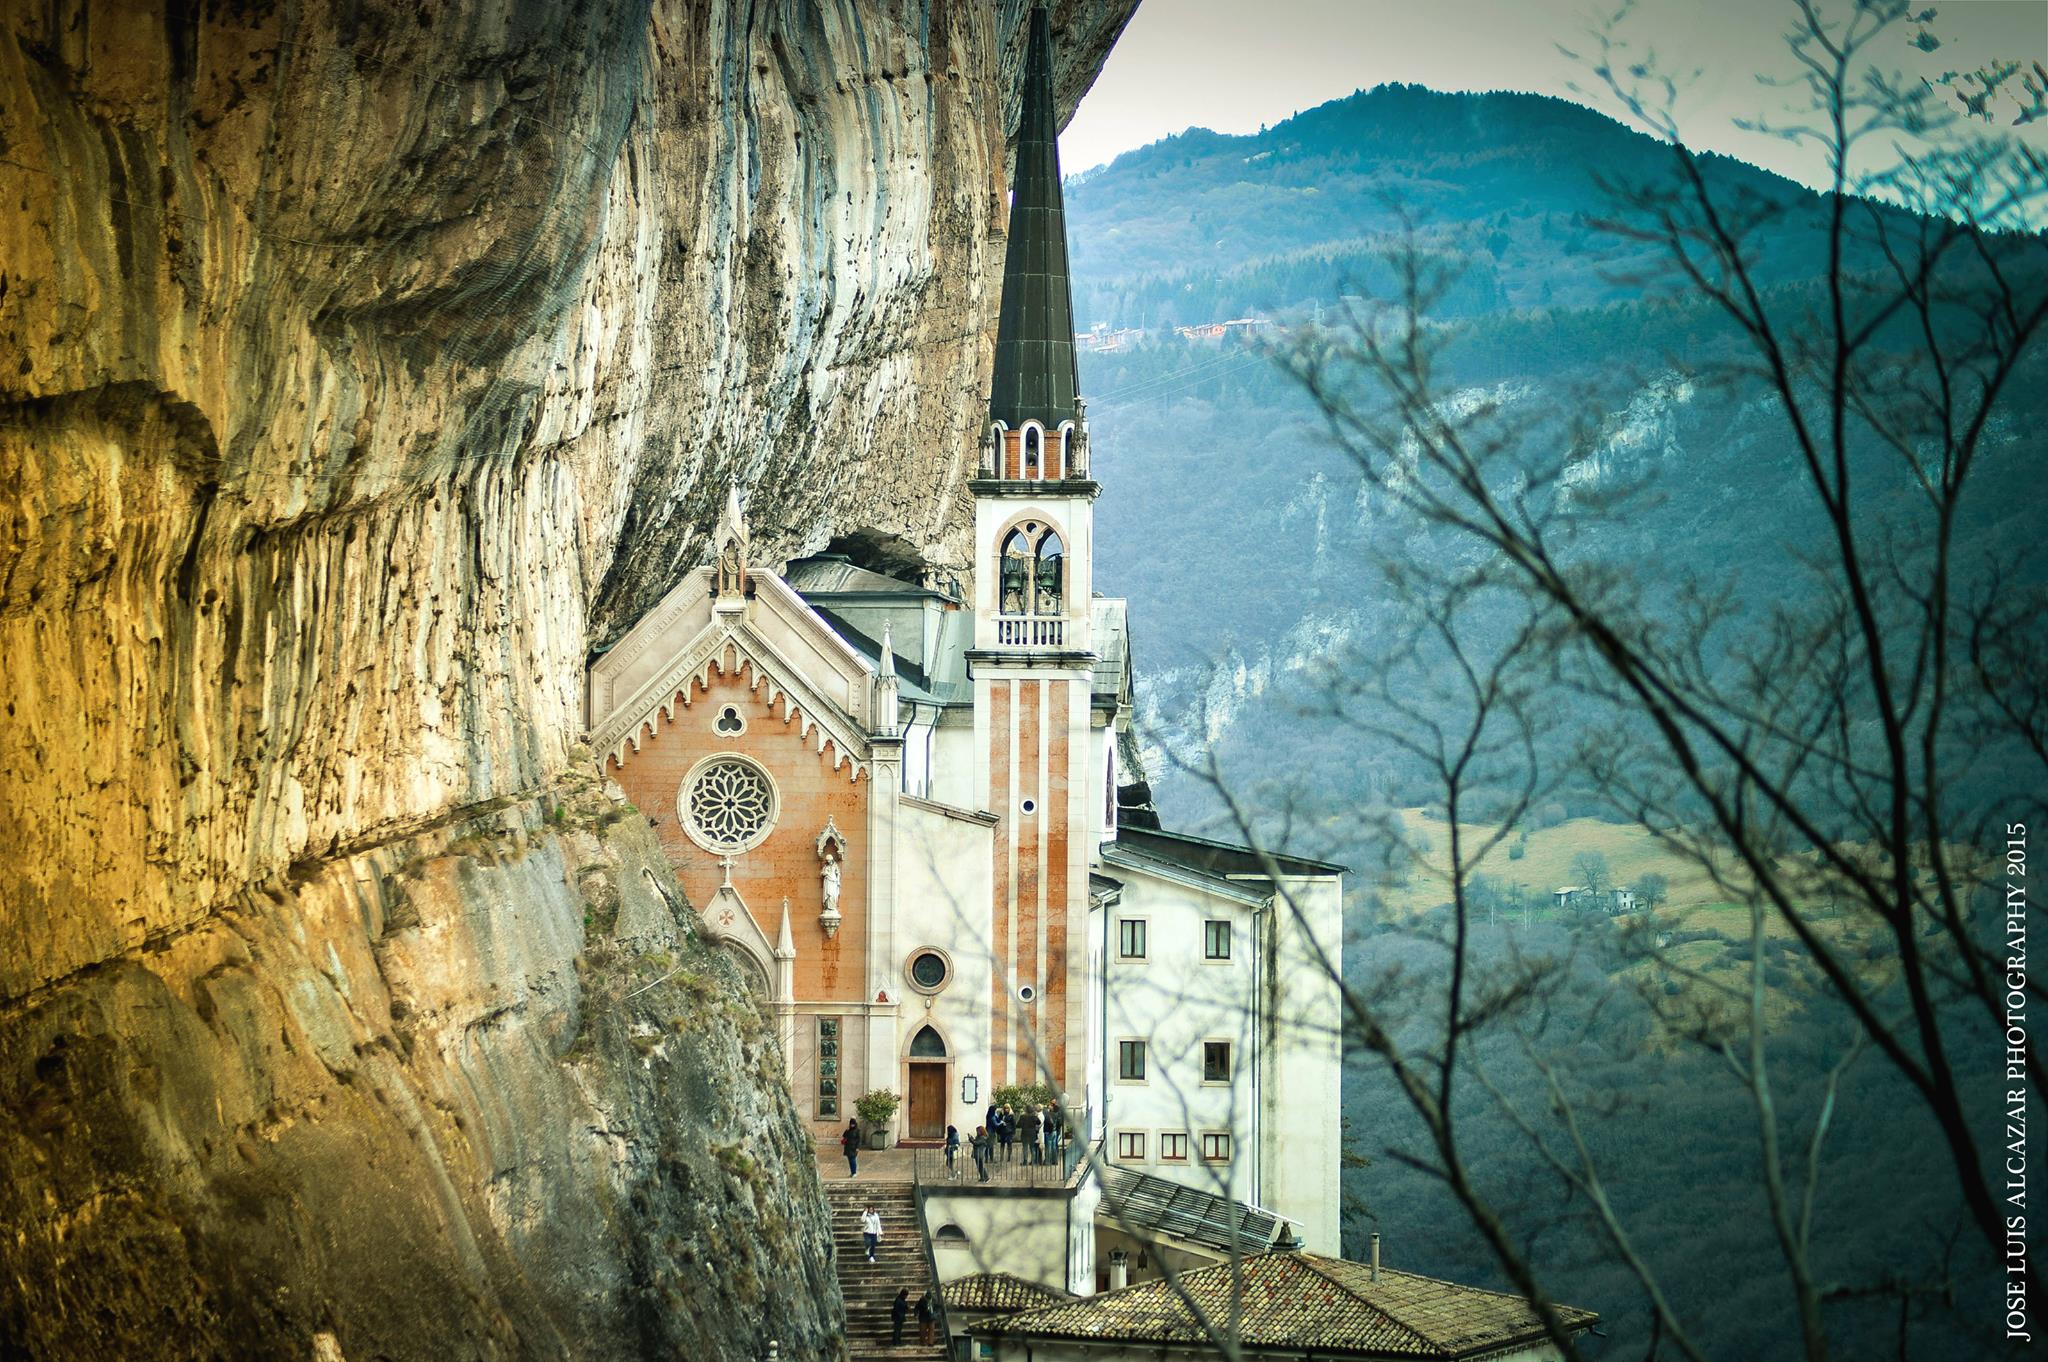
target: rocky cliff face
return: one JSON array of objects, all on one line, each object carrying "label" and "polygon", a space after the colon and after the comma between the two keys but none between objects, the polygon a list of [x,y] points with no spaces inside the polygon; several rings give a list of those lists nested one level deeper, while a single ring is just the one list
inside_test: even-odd
[{"label": "rocky cliff face", "polygon": [[[578,741],[582,664],[694,560],[730,479],[750,488],[757,539],[788,553],[855,531],[937,562],[961,561],[961,485],[992,320],[1022,0],[658,5],[550,0],[313,4],[287,7],[52,5],[11,9],[0,31],[0,1135],[0,1352],[34,1356],[751,1357],[771,1335],[789,1356],[831,1355],[837,1310],[807,1143],[779,1087],[774,1041],[726,968],[705,951],[637,815],[592,781]],[[1054,13],[1070,109],[1135,0],[1063,0]]]}]

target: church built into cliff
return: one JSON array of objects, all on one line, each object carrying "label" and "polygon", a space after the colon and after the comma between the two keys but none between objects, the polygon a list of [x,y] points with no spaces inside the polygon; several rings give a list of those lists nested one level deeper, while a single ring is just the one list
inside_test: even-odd
[{"label": "church built into cliff", "polygon": [[[1078,383],[1044,11],[1033,14],[992,390],[974,477],[973,585],[895,578],[829,554],[771,567],[751,554],[741,499],[732,494],[715,537],[715,562],[686,576],[588,671],[588,722],[599,763],[651,819],[708,934],[729,947],[779,1027],[794,1098],[822,1140],[835,1136],[864,1092],[901,1093],[895,1134],[909,1143],[974,1132],[999,1086],[1041,1083],[1056,1091],[1105,1177],[1081,1163],[1000,1203],[972,1206],[972,1180],[958,1190],[948,1227],[979,1246],[974,1262],[1085,1295],[1131,1227],[1095,1223],[1104,1178],[1143,1205],[1169,1205],[1183,1188],[1203,1220],[1232,1219],[1334,1254],[1338,1241],[1340,868],[1119,822],[1117,787],[1130,781],[1132,664],[1124,602],[1096,592],[1093,514],[1099,492]],[[1035,1259],[993,1262],[998,1243]]]}]

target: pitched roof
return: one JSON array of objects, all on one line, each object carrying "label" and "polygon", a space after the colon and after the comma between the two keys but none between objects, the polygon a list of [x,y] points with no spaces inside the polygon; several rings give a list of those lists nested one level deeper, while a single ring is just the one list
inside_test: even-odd
[{"label": "pitched roof", "polygon": [[[897,653],[892,659],[896,672],[900,693],[905,700],[930,703],[958,702],[961,697],[954,693],[941,694],[942,689],[957,693],[959,686],[946,687],[929,676],[925,668]],[[880,642],[852,623],[845,613],[814,603],[813,608],[833,629],[836,634],[874,667],[879,668],[881,648]],[[971,699],[971,690],[966,698]]]},{"label": "pitched roof", "polygon": [[1073,1299],[1068,1293],[1025,1280],[1008,1273],[983,1272],[944,1283],[942,1293],[947,1309],[991,1313],[1013,1313],[1065,1303]]},{"label": "pitched roof", "polygon": [[1053,102],[1049,18],[1041,4],[1031,9],[1004,274],[992,382],[990,417],[1014,429],[1033,418],[1050,427],[1073,417],[1078,389],[1063,203],[1057,148],[1057,121]]},{"label": "pitched roof", "polygon": [[789,562],[782,575],[791,587],[807,597],[856,594],[948,599],[943,592],[859,566],[842,554],[819,554]]},{"label": "pitched roof", "polygon": [[[1384,1268],[1375,1282],[1364,1265],[1304,1252],[1283,1250],[1179,1273],[1180,1293],[1163,1280],[969,1326],[978,1335],[1157,1344],[1207,1344],[1211,1336],[1180,1294],[1184,1292],[1217,1327],[1234,1318],[1244,1348],[1311,1349],[1323,1356],[1459,1359],[1539,1340],[1545,1334],[1536,1314],[1521,1298]],[[1566,1329],[1577,1333],[1598,1322],[1596,1313],[1569,1307],[1558,1307]]]},{"label": "pitched roof", "polygon": [[[1166,831],[1162,829],[1134,829],[1131,837],[1132,843],[1157,857],[1214,875],[1231,876],[1265,876],[1265,864],[1259,854],[1250,848],[1184,833]],[[1346,873],[1347,866],[1269,851],[1273,863],[1286,874],[1317,875]]]}]

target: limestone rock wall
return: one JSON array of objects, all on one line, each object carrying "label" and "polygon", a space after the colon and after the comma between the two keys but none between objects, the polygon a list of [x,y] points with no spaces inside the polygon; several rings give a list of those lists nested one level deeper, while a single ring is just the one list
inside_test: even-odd
[{"label": "limestone rock wall", "polygon": [[[0,1116],[0,1351],[38,1356],[749,1357],[773,1333],[791,1356],[830,1355],[836,1308],[808,1160],[749,1007],[691,938],[689,915],[622,804],[579,776],[582,664],[694,561],[730,479],[748,487],[757,543],[786,554],[856,529],[897,535],[937,562],[964,560],[964,473],[987,362],[1024,0],[779,0],[649,4],[604,0],[314,0],[285,7],[47,2],[0,17]],[[1063,101],[1078,100],[1135,0],[1060,0]],[[616,941],[607,914],[638,902],[649,922]]]}]

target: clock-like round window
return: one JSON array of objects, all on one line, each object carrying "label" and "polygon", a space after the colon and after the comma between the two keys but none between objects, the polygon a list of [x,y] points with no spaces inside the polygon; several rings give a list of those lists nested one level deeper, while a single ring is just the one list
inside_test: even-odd
[{"label": "clock-like round window", "polygon": [[950,962],[944,953],[932,948],[925,948],[914,953],[907,962],[907,975],[913,987],[924,994],[936,993],[946,985],[952,972]]},{"label": "clock-like round window", "polygon": [[728,753],[701,760],[686,779],[679,803],[682,820],[693,839],[708,850],[723,853],[741,852],[761,843],[772,829],[777,807],[776,790],[766,771],[746,758]]}]

